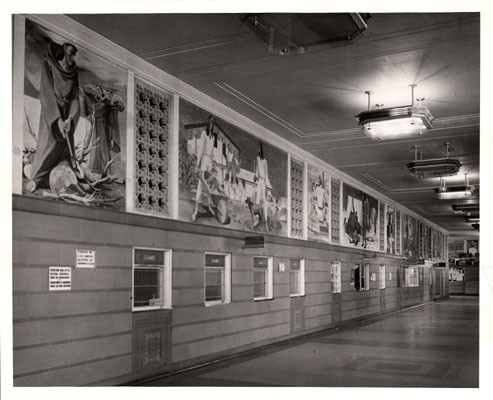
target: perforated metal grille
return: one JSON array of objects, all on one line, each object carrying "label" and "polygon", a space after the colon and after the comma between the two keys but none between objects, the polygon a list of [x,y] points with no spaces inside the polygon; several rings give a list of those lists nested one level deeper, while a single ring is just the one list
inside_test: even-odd
[{"label": "perforated metal grille", "polygon": [[339,225],[340,221],[340,181],[333,179],[331,181],[331,241],[334,243],[340,243],[340,229]]},{"label": "perforated metal grille", "polygon": [[304,179],[303,172],[304,168],[303,163],[291,159],[291,236],[303,237],[303,187]]},{"label": "perforated metal grille", "polygon": [[385,251],[385,204],[381,202],[380,201],[379,210],[380,208],[379,215],[379,248],[381,252]]},{"label": "perforated metal grille", "polygon": [[168,192],[169,170],[168,162],[169,142],[169,114],[170,96],[147,85],[142,82],[137,82],[135,89],[135,154],[136,158],[135,173],[136,188],[135,193],[135,208],[152,211],[168,215]]},{"label": "perforated metal grille", "polygon": [[396,246],[396,254],[401,254],[401,212],[396,210],[396,219],[395,224],[396,228],[396,236],[395,240]]}]

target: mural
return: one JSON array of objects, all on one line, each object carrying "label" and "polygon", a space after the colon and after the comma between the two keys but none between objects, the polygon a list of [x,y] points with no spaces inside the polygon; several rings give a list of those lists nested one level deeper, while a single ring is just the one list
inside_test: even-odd
[{"label": "mural", "polygon": [[464,247],[464,242],[465,241],[462,240],[458,241],[450,241],[448,244],[448,248],[449,258],[457,258],[461,257],[465,254]]},{"label": "mural", "polygon": [[211,115],[206,111],[180,98],[179,167],[179,216],[181,220],[258,232],[267,232],[287,236],[287,154],[273,146],[258,139],[234,126]]},{"label": "mural", "polygon": [[126,71],[112,64],[98,56],[27,19],[26,30],[24,99],[23,160],[23,192],[45,197],[82,204],[120,208],[124,206],[125,153],[126,103]]},{"label": "mural", "polygon": [[308,170],[308,194],[309,200],[308,207],[308,238],[330,242],[330,234],[329,222],[331,218],[329,205],[331,200],[330,187],[331,184],[330,177],[327,173],[313,166],[309,165]]},{"label": "mural", "polygon": [[342,244],[345,245],[359,247],[370,250],[378,250],[378,200],[357,189],[343,183],[343,199],[342,216],[343,222]]},{"label": "mural", "polygon": [[388,205],[386,207],[385,221],[386,227],[386,249],[387,253],[396,254],[396,212],[394,208]]},{"label": "mural", "polygon": [[418,221],[410,215],[403,214],[403,245],[403,254],[406,258],[415,259],[417,260],[419,257],[419,236]]}]

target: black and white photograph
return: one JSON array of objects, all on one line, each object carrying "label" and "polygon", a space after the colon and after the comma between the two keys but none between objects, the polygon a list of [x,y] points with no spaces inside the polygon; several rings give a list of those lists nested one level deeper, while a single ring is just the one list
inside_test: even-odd
[{"label": "black and white photograph", "polygon": [[[284,396],[281,388],[300,389],[287,395],[325,398],[377,390],[384,395],[409,395],[414,388],[431,397],[434,389],[446,390],[450,398],[481,397],[487,389],[491,347],[493,277],[488,240],[480,240],[480,172],[488,178],[490,139],[488,71],[493,7],[473,4],[407,8],[372,3],[332,6],[257,3],[225,6],[223,2],[159,2],[105,1],[43,8],[21,3],[4,5],[6,82],[5,150],[5,229],[2,325],[2,398],[89,396],[77,389],[107,390],[105,398],[140,398],[144,396],[221,396]],[[482,196],[485,201],[491,189],[485,185]],[[483,238],[490,228],[484,223]]]}]

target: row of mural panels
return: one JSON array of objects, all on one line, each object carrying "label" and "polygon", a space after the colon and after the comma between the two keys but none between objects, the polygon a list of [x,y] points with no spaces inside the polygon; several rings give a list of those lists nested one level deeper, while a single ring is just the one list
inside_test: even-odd
[{"label": "row of mural panels", "polygon": [[[169,119],[172,95],[137,77],[132,91],[135,97],[128,108],[127,70],[31,21],[26,18],[25,32],[22,190],[24,194],[98,207],[127,210],[126,187],[127,169],[132,170],[132,209],[170,218],[170,172],[178,170],[178,218],[183,221],[262,233],[320,241],[344,246],[432,260],[445,258],[445,237],[441,232],[360,190],[331,177],[327,171],[291,157],[286,152],[183,99],[179,101],[179,133],[172,132]],[[178,168],[171,164],[170,136],[178,133]],[[126,160],[127,140],[132,140],[135,151],[132,160]],[[127,126],[127,112],[134,116],[134,127]]]}]

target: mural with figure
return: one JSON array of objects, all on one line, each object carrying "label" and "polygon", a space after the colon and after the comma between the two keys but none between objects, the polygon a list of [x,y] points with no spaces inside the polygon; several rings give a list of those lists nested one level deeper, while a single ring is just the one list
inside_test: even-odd
[{"label": "mural with figure", "polygon": [[386,205],[385,223],[386,227],[386,252],[392,254],[396,254],[396,213],[394,208],[388,205]]},{"label": "mural with figure", "polygon": [[34,22],[26,19],[24,88],[23,169],[23,192],[54,199],[90,205],[120,208],[124,206],[125,155],[126,107],[126,71]]},{"label": "mural with figure", "polygon": [[419,257],[419,234],[418,221],[413,217],[407,214],[403,214],[403,227],[402,232],[403,250],[403,254],[406,258],[411,259],[417,260]]},{"label": "mural with figure", "polygon": [[330,228],[329,224],[331,219],[329,206],[331,201],[330,188],[331,182],[328,174],[322,170],[313,166],[309,165],[308,170],[308,239],[320,240],[328,242],[330,241]]},{"label": "mural with figure", "polygon": [[180,98],[179,138],[179,216],[181,220],[250,231],[265,232],[287,236],[287,153],[212,115],[208,112]]},{"label": "mural with figure", "polygon": [[358,247],[369,250],[378,250],[378,200],[357,189],[343,183],[342,225],[343,224],[342,244],[352,246]]}]

